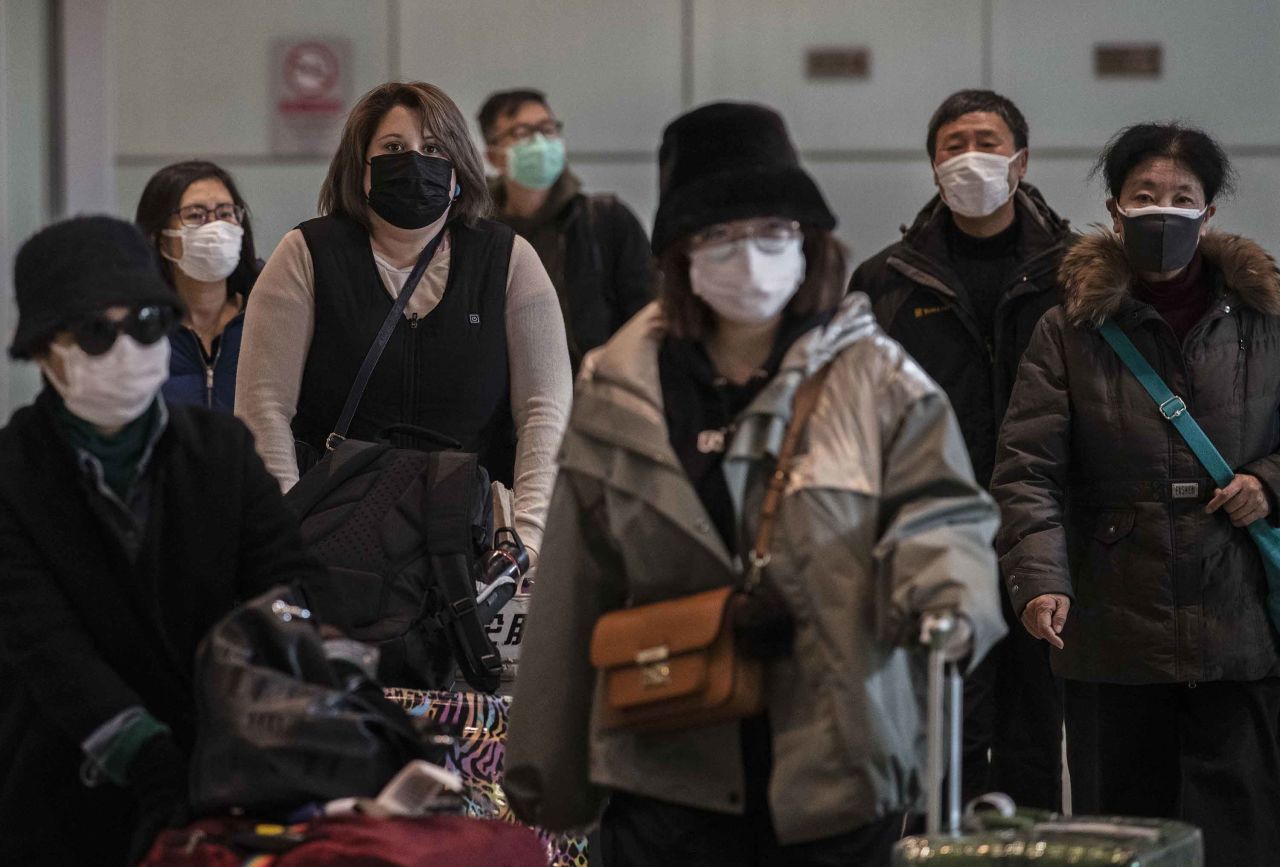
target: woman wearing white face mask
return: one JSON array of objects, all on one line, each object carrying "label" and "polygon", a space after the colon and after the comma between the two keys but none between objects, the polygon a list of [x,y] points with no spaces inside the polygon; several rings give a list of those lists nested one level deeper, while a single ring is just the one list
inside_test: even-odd
[{"label": "woman wearing white face mask", "polygon": [[162,168],[149,180],[138,203],[135,222],[155,247],[162,276],[184,302],[186,312],[173,340],[170,377],[164,388],[165,399],[174,404],[192,404],[229,412],[233,408],[245,302],[260,269],[247,207],[230,175],[215,164],[203,161],[186,161]]},{"label": "woman wearing white face mask", "polygon": [[[611,791],[600,829],[605,863],[612,865],[886,864],[922,770],[922,711],[914,690],[925,655],[911,646],[925,612],[955,611],[964,625],[951,650],[979,659],[1002,632],[991,547],[996,511],[974,481],[955,420],[943,394],[877,326],[865,295],[843,297],[845,255],[831,234],[836,220],[798,159],[779,115],[763,106],[722,102],[694,110],[668,125],[659,154],[661,190],[652,243],[662,275],[661,296],[584,361],[548,521],[542,576],[526,630],[506,761],[505,790],[518,814],[549,829],[590,825]],[[768,641],[744,637],[747,649],[764,660],[764,710],[734,721],[662,735],[612,727],[600,711],[614,700],[598,683],[588,652],[596,622],[607,613],[742,584],[744,562],[761,562],[771,611],[783,613]],[[787,428],[803,404],[797,393],[815,396],[785,483],[766,557],[759,557],[761,500]],[[672,654],[689,635],[672,623]]]},{"label": "woman wearing white face mask", "polygon": [[[1272,863],[1280,846],[1280,646],[1276,597],[1247,526],[1274,519],[1280,500],[1280,273],[1272,256],[1246,238],[1210,229],[1219,195],[1230,187],[1232,172],[1222,147],[1204,132],[1174,124],[1140,124],[1118,133],[1097,163],[1107,182],[1114,231],[1086,234],[1064,257],[1060,271],[1065,302],[1044,315],[1026,352],[1003,427],[993,488],[1005,518],[997,545],[1015,612],[1029,633],[1051,644],[1053,669],[1063,678],[1075,810],[1184,819],[1204,829],[1206,865]],[[1211,475],[1181,432],[1193,418],[1226,463]],[[1146,386],[1158,380],[1173,394],[1155,399]],[[1115,348],[1117,335],[1130,343],[1127,358]]]},{"label": "woman wearing white face mask", "polygon": [[9,354],[38,363],[46,385],[32,406],[20,408],[0,433],[0,757],[0,824],[5,864],[137,864],[158,829],[184,819],[187,761],[196,736],[192,685],[195,648],[205,632],[237,603],[281,583],[309,580],[321,570],[302,547],[295,520],[256,454],[249,430],[229,414],[167,404],[159,392],[168,372],[169,334],[182,312],[181,302],[156,272],[151,249],[134,225],[108,217],[86,217],[55,224],[24,243],[13,267],[19,320]]}]

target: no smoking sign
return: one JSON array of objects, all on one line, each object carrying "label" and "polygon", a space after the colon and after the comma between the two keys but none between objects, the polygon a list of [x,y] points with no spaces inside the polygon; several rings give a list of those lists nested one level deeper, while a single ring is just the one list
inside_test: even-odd
[{"label": "no smoking sign", "polygon": [[272,45],[271,59],[273,116],[272,149],[275,154],[326,156],[336,147],[338,133],[350,104],[351,56],[350,42],[343,38],[277,39]]}]

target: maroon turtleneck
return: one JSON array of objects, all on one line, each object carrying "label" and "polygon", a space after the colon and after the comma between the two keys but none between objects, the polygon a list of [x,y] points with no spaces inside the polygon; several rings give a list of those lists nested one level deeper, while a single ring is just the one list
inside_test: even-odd
[{"label": "maroon turtleneck", "polygon": [[1210,290],[1209,281],[1205,280],[1201,252],[1197,250],[1192,260],[1180,274],[1169,280],[1148,282],[1140,279],[1135,280],[1134,293],[1137,298],[1152,305],[1168,323],[1181,342],[1207,311],[1210,301]]}]

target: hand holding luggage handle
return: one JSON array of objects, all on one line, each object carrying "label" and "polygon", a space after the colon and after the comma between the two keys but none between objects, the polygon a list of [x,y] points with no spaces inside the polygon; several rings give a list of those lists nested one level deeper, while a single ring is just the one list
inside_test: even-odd
[{"label": "hand holding luggage handle", "polygon": [[961,796],[961,717],[963,683],[957,663],[947,661],[948,645],[960,627],[956,614],[949,612],[937,614],[927,614],[922,618],[920,640],[929,649],[927,710],[926,831],[931,836],[942,831],[943,780],[947,782],[947,820],[945,832],[954,835],[960,834]]}]

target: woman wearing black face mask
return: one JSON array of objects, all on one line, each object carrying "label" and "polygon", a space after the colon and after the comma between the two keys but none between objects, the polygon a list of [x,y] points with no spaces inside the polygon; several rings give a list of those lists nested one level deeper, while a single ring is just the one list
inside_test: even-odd
[{"label": "woman wearing black face mask", "polygon": [[[439,88],[421,82],[384,84],[367,93],[350,113],[320,196],[321,217],[306,222],[286,235],[262,272],[248,305],[235,408],[253,431],[266,466],[287,490],[299,479],[299,464],[322,454],[362,361],[395,300],[405,291],[412,294],[361,399],[348,436],[368,440],[392,423],[410,423],[447,434],[478,455],[493,478],[515,488],[516,526],[524,542],[536,552],[553,477],[555,453],[571,399],[571,377],[562,320],[555,292],[533,248],[505,227],[484,219],[490,204],[480,159],[458,107]],[[422,254],[431,258],[417,286],[403,285]]]},{"label": "woman wearing black face mask", "polygon": [[[1266,612],[1267,583],[1262,561],[1245,527],[1259,519],[1276,520],[1280,479],[1280,278],[1273,258],[1251,241],[1207,228],[1232,173],[1222,149],[1207,134],[1177,125],[1140,124],[1120,132],[1098,162],[1109,189],[1115,231],[1085,236],[1064,258],[1060,273],[1065,303],[1044,316],[1024,358],[1003,431],[993,487],[1005,520],[997,544],[1008,589],[1028,631],[1052,644],[1054,670],[1066,679],[1068,739],[1075,811],[1179,817],[1204,828],[1208,865],[1271,863],[1280,844],[1280,645]],[[1170,421],[1181,413],[1193,416],[1236,474],[1229,484],[1217,485]],[[1183,402],[1156,403],[1107,339],[1117,329]]]}]

